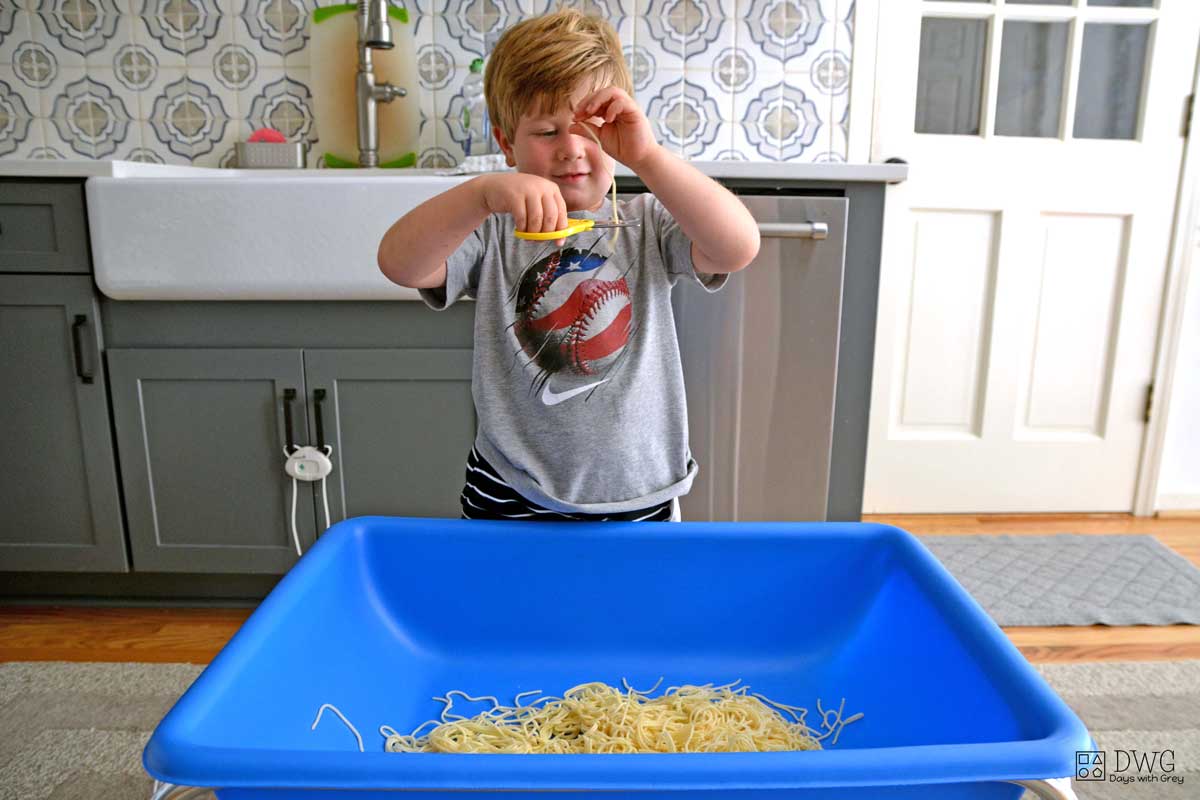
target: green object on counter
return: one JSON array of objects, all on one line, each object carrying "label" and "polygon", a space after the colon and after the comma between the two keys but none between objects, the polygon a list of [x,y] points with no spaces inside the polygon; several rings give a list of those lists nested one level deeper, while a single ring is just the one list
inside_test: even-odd
[{"label": "green object on counter", "polygon": [[[407,168],[415,166],[416,162],[416,152],[410,152],[405,154],[398,159],[380,164],[379,168],[384,169]],[[325,168],[360,168],[360,164],[339,157],[328,152],[323,155]]]},{"label": "green object on counter", "polygon": [[[356,11],[356,4],[342,4],[322,7],[315,9],[312,16],[314,25],[339,14]],[[389,18],[398,20],[406,24],[410,21],[406,8],[389,5]]]}]

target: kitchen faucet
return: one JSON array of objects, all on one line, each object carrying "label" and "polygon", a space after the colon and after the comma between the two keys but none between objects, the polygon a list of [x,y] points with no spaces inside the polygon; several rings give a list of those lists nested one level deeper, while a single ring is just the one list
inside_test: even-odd
[{"label": "kitchen faucet", "polygon": [[388,17],[388,0],[357,0],[358,31],[358,67],[356,77],[356,98],[359,165],[363,167],[377,167],[379,163],[377,103],[386,103],[408,94],[404,88],[385,83],[376,83],[371,54],[372,49],[391,49],[394,45]]}]

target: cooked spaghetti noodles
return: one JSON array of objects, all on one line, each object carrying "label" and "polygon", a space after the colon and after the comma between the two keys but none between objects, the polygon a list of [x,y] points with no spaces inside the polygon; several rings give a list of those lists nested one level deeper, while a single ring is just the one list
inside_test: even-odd
[{"label": "cooked spaghetti noodles", "polygon": [[[612,221],[616,226],[620,221],[617,200],[617,195],[615,177],[615,169],[611,176],[612,208]],[[589,122],[585,120],[580,122],[580,125],[596,143],[599,148],[603,157],[604,149],[597,135],[593,130]],[[614,250],[619,236],[620,227],[614,227],[610,245]]]},{"label": "cooked spaghetti noodles", "polygon": [[[820,749],[826,740],[835,745],[843,727],[863,717],[861,713],[843,719],[844,699],[839,709],[823,709],[818,701],[818,729],[808,727],[805,709],[772,701],[735,683],[718,686],[672,686],[657,698],[624,684],[626,691],[598,682],[577,685],[558,697],[541,697],[522,705],[521,699],[541,692],[522,692],[511,706],[501,705],[494,697],[473,698],[457,690],[435,700],[445,703],[440,720],[428,720],[410,734],[403,735],[386,725],[380,728],[388,752],[495,753],[517,754],[758,752]],[[469,701],[491,700],[493,708],[469,718],[451,712],[456,694]]]}]

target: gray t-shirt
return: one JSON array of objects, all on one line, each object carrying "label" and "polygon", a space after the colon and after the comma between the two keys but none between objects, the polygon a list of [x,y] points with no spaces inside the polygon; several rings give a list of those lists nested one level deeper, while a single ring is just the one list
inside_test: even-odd
[{"label": "gray t-shirt", "polygon": [[[695,272],[690,241],[663,204],[647,192],[619,204],[621,220],[640,220],[640,227],[621,228],[614,252],[610,246],[613,229],[595,229],[567,238],[565,245],[516,239],[511,215],[491,214],[448,259],[446,287],[420,291],[428,306],[441,311],[463,296],[476,298],[472,391],[478,419],[475,447],[511,487],[531,501],[558,512],[613,513],[651,507],[688,492],[698,469],[689,449],[685,391],[670,291],[682,276],[715,293],[728,277]],[[612,219],[610,198],[596,212],[571,211],[571,218]]]}]

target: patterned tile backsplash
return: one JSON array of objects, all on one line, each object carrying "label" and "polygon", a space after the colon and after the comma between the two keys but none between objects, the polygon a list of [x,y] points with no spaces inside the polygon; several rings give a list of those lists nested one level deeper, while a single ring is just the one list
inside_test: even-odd
[{"label": "patterned tile backsplash", "polygon": [[[308,36],[311,12],[332,0],[0,0],[0,157],[34,159],[110,159],[236,167],[235,145],[259,127],[271,127],[308,146],[311,165],[318,162],[320,132],[313,121]],[[414,28],[422,113],[418,167],[453,166],[465,156],[497,151],[478,112],[482,79],[469,68],[510,24],[565,4],[606,17],[620,34],[640,102],[664,145],[692,160],[845,161],[855,0],[529,0],[411,0],[408,9]]]}]

